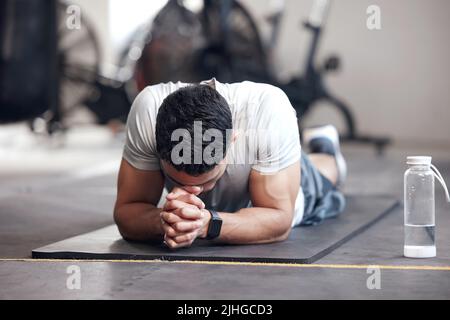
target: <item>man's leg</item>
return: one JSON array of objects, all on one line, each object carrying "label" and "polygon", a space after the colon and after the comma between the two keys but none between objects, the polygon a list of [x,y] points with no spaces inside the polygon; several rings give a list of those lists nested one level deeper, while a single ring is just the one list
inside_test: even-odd
[{"label": "man's leg", "polygon": [[323,154],[319,153],[315,154],[309,154],[309,158],[311,162],[321,174],[325,177],[335,186],[337,185],[338,177],[338,170],[335,157],[327,154]]},{"label": "man's leg", "polygon": [[345,161],[340,151],[339,138],[336,129],[331,126],[324,126],[304,130],[303,135],[303,145],[304,149],[309,149],[310,153],[309,156],[302,152],[301,166],[302,174],[302,189],[304,197],[304,212],[301,225],[314,225],[320,223],[325,219],[334,217],[343,212],[345,205],[345,198],[338,188],[344,181],[346,174],[346,168]]},{"label": "man's leg", "polygon": [[310,150],[309,159],[319,172],[331,182],[333,186],[339,187],[345,180],[347,172],[347,168],[345,160],[341,152],[338,133],[335,127],[331,125],[330,125],[307,129],[303,131],[304,146]]}]

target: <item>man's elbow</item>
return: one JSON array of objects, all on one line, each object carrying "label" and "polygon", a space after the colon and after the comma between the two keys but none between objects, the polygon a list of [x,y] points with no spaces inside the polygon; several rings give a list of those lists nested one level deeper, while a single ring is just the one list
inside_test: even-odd
[{"label": "man's elbow", "polygon": [[[291,232],[292,219],[290,218],[289,220],[287,217],[283,217],[282,221],[280,223],[280,227],[277,233],[277,235],[274,241],[277,242],[281,242],[287,240]],[[285,216],[289,216],[291,215],[287,215]]]},{"label": "man's elbow", "polygon": [[285,231],[282,233],[281,234],[281,235],[276,238],[274,242],[282,242],[288,239],[291,231],[291,227],[289,225],[289,229]]},{"label": "man's elbow", "polygon": [[114,210],[114,215],[113,213],[114,220],[119,232],[123,239],[129,241],[136,240],[128,217],[127,216],[123,214],[123,210],[116,206]]},{"label": "man's elbow", "polygon": [[124,220],[121,216],[119,210],[115,209],[114,212],[114,221],[117,227],[120,234],[124,240],[131,240],[132,237],[127,229],[126,224]]},{"label": "man's elbow", "polygon": [[127,232],[126,228],[116,223],[118,230],[120,234],[123,239],[124,240],[128,241],[132,241],[134,240],[131,234],[132,233]]}]

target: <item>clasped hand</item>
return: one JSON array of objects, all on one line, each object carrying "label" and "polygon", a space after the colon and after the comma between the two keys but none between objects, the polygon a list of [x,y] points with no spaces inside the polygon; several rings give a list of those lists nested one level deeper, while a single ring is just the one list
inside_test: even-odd
[{"label": "clasped hand", "polygon": [[162,227],[164,231],[164,241],[167,246],[172,249],[176,249],[184,247],[190,247],[197,238],[206,238],[209,222],[211,218],[209,211],[206,210],[203,202],[198,196],[202,191],[201,187],[186,187],[182,188],[176,187],[166,197],[166,202],[160,215]]}]

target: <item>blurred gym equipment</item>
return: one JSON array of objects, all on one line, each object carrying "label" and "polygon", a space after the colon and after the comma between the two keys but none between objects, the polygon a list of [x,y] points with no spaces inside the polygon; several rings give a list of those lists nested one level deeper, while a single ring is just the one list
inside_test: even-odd
[{"label": "blurred gym equipment", "polygon": [[[383,137],[373,137],[361,135],[358,131],[353,115],[347,104],[328,90],[323,80],[326,73],[337,70],[339,66],[339,59],[334,56],[330,57],[318,68],[315,61],[321,34],[330,5],[330,0],[315,0],[308,21],[303,24],[312,36],[303,73],[296,76],[286,83],[279,81],[272,70],[270,59],[278,37],[284,2],[280,1],[280,8],[268,19],[272,25],[272,34],[268,43],[264,44],[256,25],[250,14],[237,0],[204,0],[202,9],[198,12],[192,12],[187,8],[182,0],[169,0],[165,7],[161,10],[153,22],[136,32],[137,38],[132,38],[119,63],[121,76],[128,75],[134,83],[127,88],[134,88],[134,95],[148,85],[171,81],[196,82],[214,77],[223,82],[236,82],[247,80],[272,84],[284,90],[302,120],[319,101],[329,103],[341,113],[345,122],[346,130],[341,136],[344,141],[367,143],[374,144],[378,153],[382,153],[386,145],[390,143],[390,139]],[[128,94],[133,98],[133,90]]]},{"label": "blurred gym equipment", "polygon": [[136,83],[136,93],[141,91],[146,85],[172,81],[197,82],[207,78],[215,77],[219,80],[225,82],[248,80],[267,79],[269,75],[265,74],[268,69],[265,49],[256,26],[249,12],[237,1],[204,0],[204,5],[200,12],[193,12],[188,9],[181,0],[169,0],[153,21],[135,32],[135,36],[131,38],[119,61],[120,75],[130,75]]},{"label": "blurred gym equipment", "polygon": [[169,0],[153,21],[136,31],[120,58],[118,71],[115,79],[103,77],[99,73],[101,55],[95,33],[88,19],[83,16],[81,30],[71,30],[66,27],[67,4],[54,0],[45,3],[39,0],[6,0],[1,3],[1,17],[0,32],[1,56],[0,65],[3,71],[0,76],[0,122],[8,122],[28,120],[32,129],[36,130],[36,119],[43,123],[46,131],[50,133],[65,128],[64,122],[77,107],[84,105],[95,114],[98,123],[106,124],[113,120],[125,122],[132,100],[145,86],[168,81],[196,82],[214,77],[223,82],[235,82],[247,80],[272,84],[284,90],[302,120],[319,101],[329,103],[341,113],[347,130],[341,134],[344,141],[373,143],[380,154],[389,142],[389,138],[363,136],[358,132],[353,115],[347,105],[328,90],[323,80],[326,73],[338,69],[339,61],[338,57],[330,57],[320,67],[316,67],[316,56],[321,34],[330,4],[330,0],[316,0],[308,20],[304,25],[311,34],[311,41],[303,73],[286,82],[279,81],[275,75],[271,58],[276,45],[284,10],[284,2],[280,0],[278,10],[268,19],[272,25],[272,35],[267,43],[263,42],[255,22],[245,7],[235,0],[203,0],[203,6],[197,13],[188,9],[183,0]]},{"label": "blurred gym equipment", "polygon": [[118,118],[124,121],[131,103],[127,98],[122,83],[101,76],[99,68],[101,60],[101,53],[95,32],[89,20],[83,15],[80,29],[71,30],[66,24],[69,4],[62,1],[51,0],[47,1],[37,0],[5,0],[0,3],[0,40],[1,50],[0,65],[2,71],[0,75],[0,123],[23,121],[27,120],[32,130],[37,132],[45,131],[51,134],[66,127],[65,120],[80,106],[87,106],[96,116],[98,123],[105,124],[110,120]]},{"label": "blurred gym equipment", "polygon": [[43,2],[38,0],[22,1],[7,0],[0,3],[1,27],[0,33],[1,47],[0,100],[1,104],[0,117],[0,122],[11,122],[23,120],[38,116],[51,109],[54,118],[59,118],[58,110],[59,96],[58,55],[56,55],[56,1]]}]

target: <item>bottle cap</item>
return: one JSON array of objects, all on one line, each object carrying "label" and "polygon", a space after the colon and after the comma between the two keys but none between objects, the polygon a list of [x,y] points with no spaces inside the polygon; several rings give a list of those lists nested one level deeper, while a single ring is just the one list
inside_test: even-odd
[{"label": "bottle cap", "polygon": [[430,166],[432,161],[432,157],[428,156],[408,156],[407,159],[407,164],[410,165],[426,165]]}]

